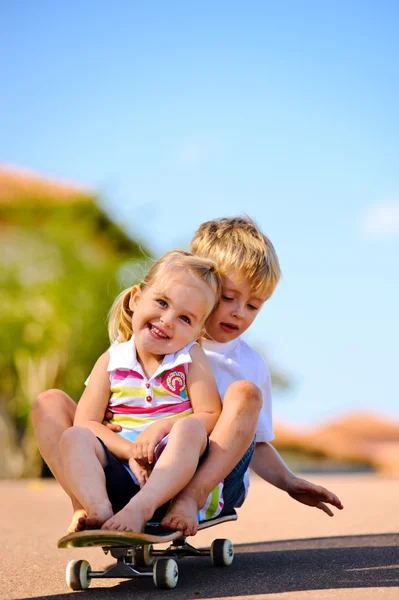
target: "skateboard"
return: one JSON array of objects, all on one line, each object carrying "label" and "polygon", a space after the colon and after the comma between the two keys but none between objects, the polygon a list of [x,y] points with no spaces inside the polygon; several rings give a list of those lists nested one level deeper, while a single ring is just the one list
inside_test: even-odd
[{"label": "skateboard", "polygon": [[[234,557],[234,550],[231,541],[227,539],[215,539],[209,548],[195,548],[187,542],[186,537],[179,531],[166,530],[155,524],[147,526],[144,533],[140,533],[99,530],[89,530],[73,533],[63,537],[58,542],[58,548],[76,548],[101,546],[105,554],[109,553],[117,561],[102,571],[93,571],[89,563],[85,560],[73,560],[68,563],[66,571],[66,582],[70,589],[75,590],[87,589],[94,578],[119,578],[152,577],[156,587],[160,589],[173,589],[177,584],[179,575],[177,562],[172,557],[180,559],[186,556],[210,556],[214,566],[223,567],[231,565]],[[229,521],[237,520],[237,514],[234,510],[221,516],[199,523],[198,531]],[[167,549],[156,549],[153,545],[172,542]]]}]

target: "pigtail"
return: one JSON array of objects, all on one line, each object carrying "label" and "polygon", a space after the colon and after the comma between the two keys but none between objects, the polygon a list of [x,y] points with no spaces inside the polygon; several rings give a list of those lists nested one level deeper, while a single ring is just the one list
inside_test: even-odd
[{"label": "pigtail", "polygon": [[132,312],[129,307],[129,303],[130,301],[132,288],[127,288],[118,295],[110,309],[108,316],[108,332],[111,344],[116,341],[120,343],[128,341],[133,336],[132,323]]}]

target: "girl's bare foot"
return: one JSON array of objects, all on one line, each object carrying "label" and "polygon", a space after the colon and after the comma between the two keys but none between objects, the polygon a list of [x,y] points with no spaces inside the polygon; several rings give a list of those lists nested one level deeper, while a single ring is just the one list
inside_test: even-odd
[{"label": "girl's bare foot", "polygon": [[190,497],[177,496],[172,502],[165,516],[160,523],[162,527],[169,529],[181,531],[186,536],[192,536],[196,534],[198,530],[198,507],[196,502]]},{"label": "girl's bare foot", "polygon": [[114,515],[102,525],[101,529],[105,530],[126,531],[140,533],[144,531],[146,522],[150,519],[153,513],[149,513],[148,508],[141,505],[140,501],[138,501],[136,496],[120,511]]},{"label": "girl's bare foot", "polygon": [[105,504],[97,506],[91,509],[87,510],[85,515],[81,516],[76,523],[75,532],[86,530],[93,529],[101,529],[102,525],[107,521],[113,516],[112,508],[110,503]]},{"label": "girl's bare foot", "polygon": [[73,533],[78,530],[76,529],[79,519],[87,517],[86,509],[82,508],[78,508],[74,510],[74,511],[72,519],[67,531],[68,535],[69,534]]}]

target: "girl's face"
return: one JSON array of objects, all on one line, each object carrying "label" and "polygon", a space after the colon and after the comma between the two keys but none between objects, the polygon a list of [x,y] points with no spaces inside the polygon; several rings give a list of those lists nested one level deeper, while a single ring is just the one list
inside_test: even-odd
[{"label": "girl's face", "polygon": [[136,349],[141,356],[146,355],[162,356],[176,352],[183,348],[186,344],[199,338],[203,331],[204,322],[214,306],[215,300],[215,294],[208,285],[190,273],[173,273],[167,278],[162,278],[166,283],[161,288],[155,283],[142,290],[136,286],[132,289],[131,299],[129,306],[133,313],[132,320]]}]

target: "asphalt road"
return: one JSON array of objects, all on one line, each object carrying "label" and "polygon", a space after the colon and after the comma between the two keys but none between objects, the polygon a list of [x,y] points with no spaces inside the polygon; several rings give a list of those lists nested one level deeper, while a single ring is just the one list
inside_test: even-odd
[{"label": "asphalt road", "polygon": [[190,539],[193,545],[204,546],[216,537],[228,537],[234,543],[236,556],[232,567],[219,569],[212,566],[209,558],[186,558],[179,562],[180,576],[178,586],[172,592],[155,589],[151,579],[121,580],[94,580],[87,592],[70,592],[65,583],[65,566],[73,558],[86,558],[95,569],[110,563],[100,548],[64,550],[57,549],[57,540],[64,534],[70,515],[69,501],[54,481],[0,481],[1,514],[0,583],[0,598],[6,600],[34,599],[69,600],[85,597],[106,600],[137,598],[141,600],[166,598],[203,599],[222,599],[251,598],[273,600],[361,600],[376,599],[399,600],[399,480],[384,479],[373,475],[307,477],[333,490],[341,499],[346,508],[330,519],[320,511],[303,506],[258,479],[253,480],[248,500],[240,510],[238,521],[209,529]]}]

